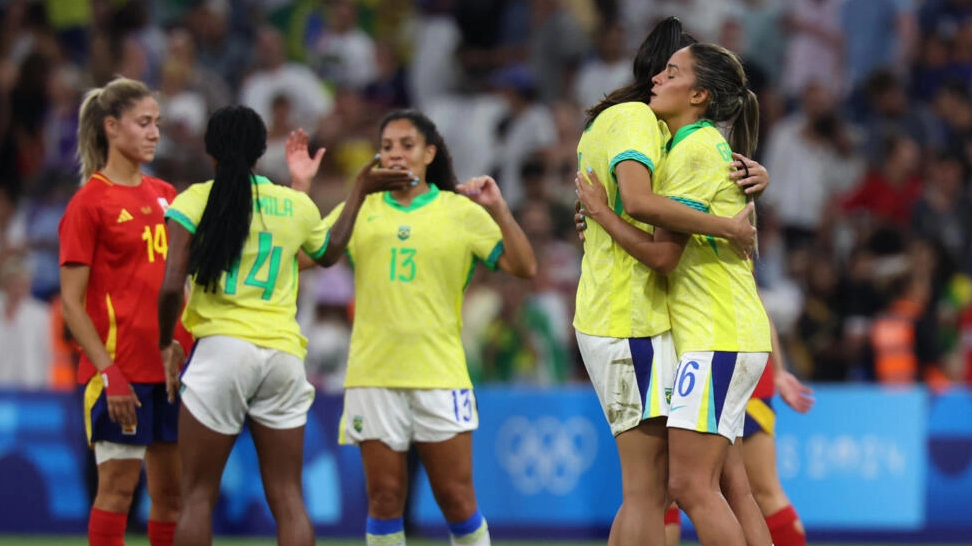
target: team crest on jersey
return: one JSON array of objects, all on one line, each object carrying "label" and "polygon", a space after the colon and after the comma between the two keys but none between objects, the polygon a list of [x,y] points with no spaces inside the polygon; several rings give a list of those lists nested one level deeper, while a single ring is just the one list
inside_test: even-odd
[{"label": "team crest on jersey", "polygon": [[141,212],[144,214],[149,214],[152,212],[152,208],[149,206],[145,206],[141,208]]},{"label": "team crest on jersey", "polygon": [[363,429],[363,416],[354,416],[352,421],[352,425],[355,431],[360,433]]},{"label": "team crest on jersey", "polygon": [[403,241],[408,239],[410,236],[410,226],[399,226],[398,231],[398,238]]},{"label": "team crest on jersey", "polygon": [[664,391],[665,391],[665,395],[666,401],[669,405],[671,404],[672,390],[671,388],[665,388]]},{"label": "team crest on jersey", "polygon": [[165,197],[158,197],[157,201],[164,213],[168,208],[169,206],[169,203]]}]

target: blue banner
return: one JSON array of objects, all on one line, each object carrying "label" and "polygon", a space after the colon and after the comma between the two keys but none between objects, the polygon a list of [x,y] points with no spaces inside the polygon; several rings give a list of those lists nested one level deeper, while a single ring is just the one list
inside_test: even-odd
[{"label": "blue banner", "polygon": [[[865,541],[867,536],[972,537],[972,392],[963,389],[936,396],[922,389],[893,391],[870,386],[816,387],[817,404],[807,416],[794,413],[777,399],[778,469],[784,486],[812,536],[847,537]],[[596,398],[588,386],[551,390],[483,388],[477,390],[481,426],[474,436],[474,478],[482,511],[499,537],[604,536],[620,503],[620,473],[615,445]],[[0,511],[0,533],[59,532],[84,533],[93,492],[93,462],[84,438],[81,403],[76,394],[0,392],[0,480],[4,510]],[[304,487],[308,510],[319,535],[362,536],[368,506],[358,448],[336,445],[342,397],[319,394],[309,414],[305,447]],[[216,534],[273,535],[273,521],[263,497],[256,454],[248,432],[243,431],[229,459],[213,524]],[[423,474],[415,483],[414,523],[434,533],[444,534],[446,527]],[[139,508],[144,523],[149,503],[143,492]]]},{"label": "blue banner", "polygon": [[842,529],[917,530],[924,526],[927,458],[925,445],[928,423],[926,392],[922,389],[892,390],[874,388],[818,386],[815,390],[816,404],[806,415],[797,414],[778,399],[773,403],[777,411],[777,448],[778,472],[784,488],[808,528]]}]

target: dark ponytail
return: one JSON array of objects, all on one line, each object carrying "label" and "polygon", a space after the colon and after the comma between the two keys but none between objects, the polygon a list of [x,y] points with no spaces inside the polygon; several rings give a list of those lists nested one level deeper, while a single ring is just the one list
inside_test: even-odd
[{"label": "dark ponytail", "polygon": [[190,243],[189,273],[195,276],[195,282],[207,291],[215,292],[222,275],[238,263],[245,242],[249,234],[254,204],[252,185],[252,168],[266,150],[266,127],[256,111],[244,106],[227,106],[216,111],[210,118],[205,135],[206,152],[216,161],[215,176],[204,212]]},{"label": "dark ponytail", "polygon": [[681,21],[676,17],[670,17],[657,24],[641,44],[633,62],[633,82],[610,93],[596,105],[586,111],[585,126],[589,126],[601,112],[612,106],[627,102],[642,102],[647,104],[651,101],[652,77],[663,70],[674,52],[696,42],[694,38],[682,31]]},{"label": "dark ponytail", "polygon": [[427,145],[434,145],[436,149],[436,154],[433,160],[428,166],[426,172],[426,182],[434,184],[441,190],[454,192],[458,183],[453,166],[451,155],[445,142],[434,123],[425,114],[413,109],[405,109],[389,112],[381,121],[379,127],[379,137],[389,123],[398,120],[406,120],[413,124],[417,131],[423,135]]}]

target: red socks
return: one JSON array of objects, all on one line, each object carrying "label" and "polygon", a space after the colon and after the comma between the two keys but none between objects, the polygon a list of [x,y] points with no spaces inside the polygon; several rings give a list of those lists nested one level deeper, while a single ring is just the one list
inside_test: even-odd
[{"label": "red socks", "polygon": [[147,532],[149,540],[151,546],[173,546],[176,522],[164,522],[148,520]]},{"label": "red socks", "polygon": [[680,509],[676,506],[671,506],[665,513],[664,521],[665,525],[680,525],[681,519]]},{"label": "red socks", "polygon": [[771,515],[765,519],[775,546],[806,546],[806,537],[800,520],[792,505],[788,506]]},{"label": "red socks", "polygon": [[89,516],[88,535],[89,546],[124,546],[124,536],[127,524],[127,514],[109,512],[101,510],[97,508],[92,508]]}]

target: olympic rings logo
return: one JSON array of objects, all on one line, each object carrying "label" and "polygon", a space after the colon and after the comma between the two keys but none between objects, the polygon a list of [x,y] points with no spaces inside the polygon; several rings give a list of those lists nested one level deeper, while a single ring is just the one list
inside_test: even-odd
[{"label": "olympic rings logo", "polygon": [[522,416],[510,417],[501,427],[496,438],[496,449],[499,462],[509,475],[516,489],[524,495],[533,495],[543,491],[562,496],[573,491],[582,474],[591,467],[597,454],[598,442],[595,426],[587,419],[582,417],[573,417],[563,421],[555,417],[545,416],[532,421]]}]

